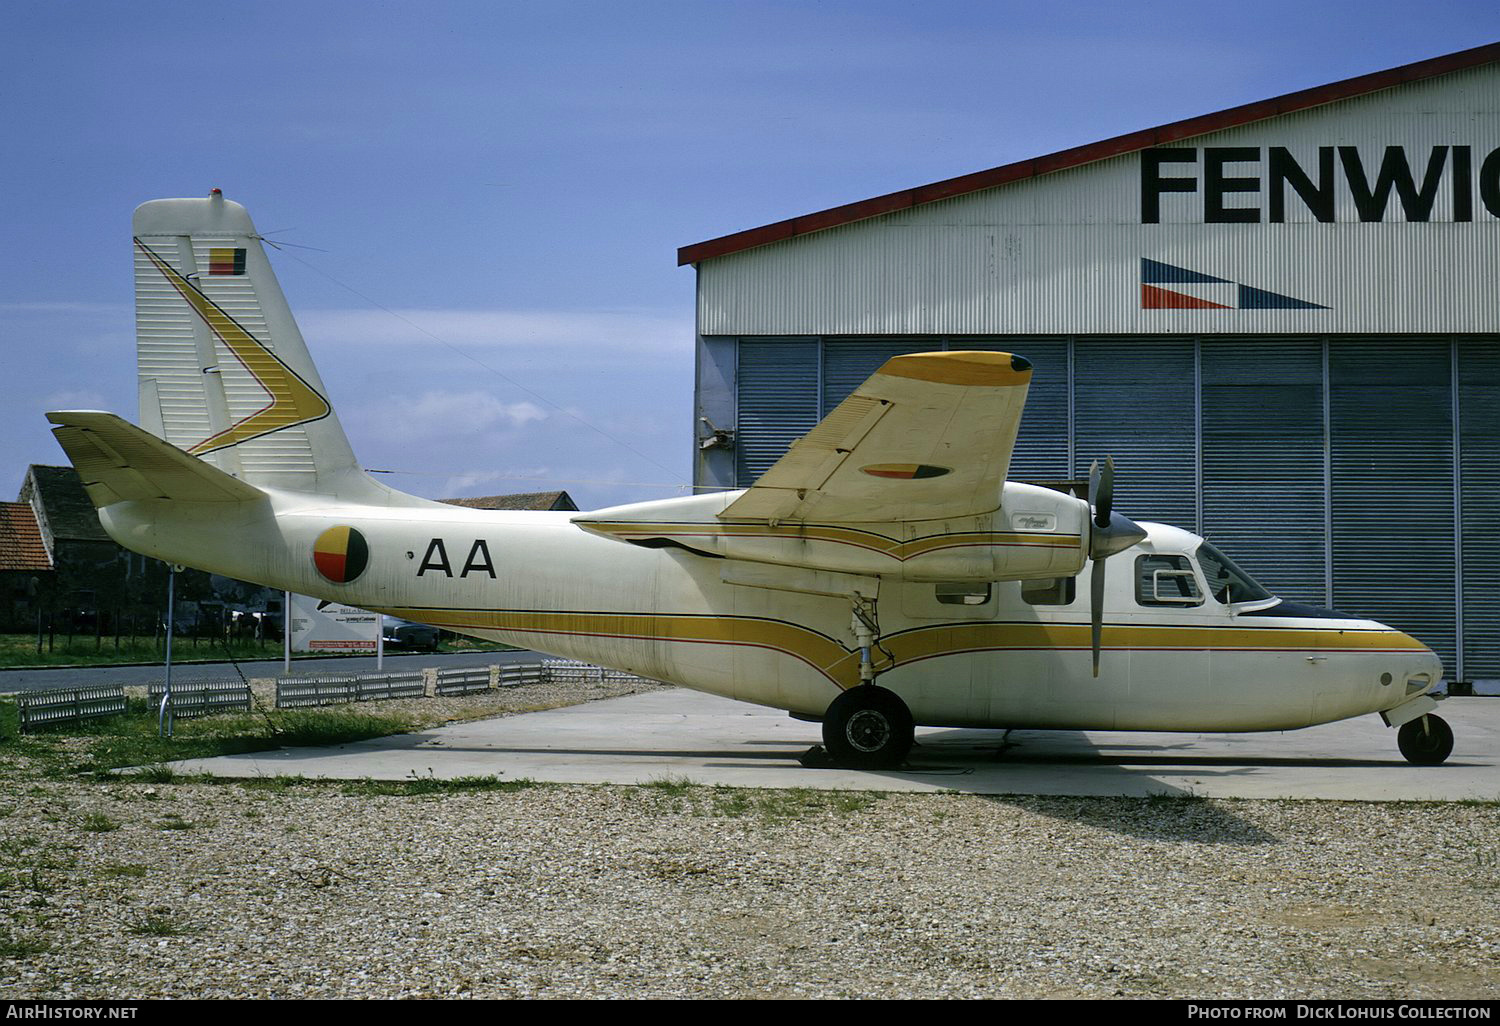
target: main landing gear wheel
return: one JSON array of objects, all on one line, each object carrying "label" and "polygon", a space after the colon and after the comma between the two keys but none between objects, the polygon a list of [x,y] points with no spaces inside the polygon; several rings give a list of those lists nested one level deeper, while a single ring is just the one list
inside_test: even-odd
[{"label": "main landing gear wheel", "polygon": [[1452,730],[1444,720],[1435,715],[1428,714],[1406,723],[1398,729],[1398,748],[1408,762],[1417,765],[1437,765],[1443,763],[1451,753],[1454,741]]},{"label": "main landing gear wheel", "polygon": [[825,749],[839,766],[857,769],[889,769],[900,765],[906,758],[914,742],[914,721],[905,703],[892,691],[873,685],[859,685],[845,691],[832,702],[823,717],[823,734]]}]

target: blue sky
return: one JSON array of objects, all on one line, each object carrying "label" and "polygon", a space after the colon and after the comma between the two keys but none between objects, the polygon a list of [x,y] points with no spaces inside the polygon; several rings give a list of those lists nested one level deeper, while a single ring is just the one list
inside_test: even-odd
[{"label": "blue sky", "polygon": [[811,211],[1500,39],[1500,5],[1491,2],[1182,4],[879,2],[343,3],[305,2],[195,6],[147,2],[6,3],[0,46],[0,213],[9,243],[0,256],[0,499],[15,495],[27,464],[63,462],[42,415],[49,408],[101,408],[136,417],[129,215],[140,201],[222,189],[289,248],[272,259],[360,459],[403,489],[435,497],[568,488],[584,508],[680,493],[690,477],[693,270],[675,266],[677,247]]}]

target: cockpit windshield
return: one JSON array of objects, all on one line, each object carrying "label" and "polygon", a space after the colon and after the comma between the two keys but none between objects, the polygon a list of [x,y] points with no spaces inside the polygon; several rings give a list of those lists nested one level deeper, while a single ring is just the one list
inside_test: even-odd
[{"label": "cockpit windshield", "polygon": [[1196,551],[1196,555],[1211,594],[1219,602],[1225,604],[1262,601],[1273,597],[1268,591],[1209,542],[1204,541]]}]

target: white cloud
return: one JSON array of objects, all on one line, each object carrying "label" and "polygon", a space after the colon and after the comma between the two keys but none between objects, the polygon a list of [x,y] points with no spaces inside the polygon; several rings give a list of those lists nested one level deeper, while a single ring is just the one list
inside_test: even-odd
[{"label": "white cloud", "polygon": [[459,497],[484,493],[505,494],[525,492],[554,490],[557,486],[555,477],[548,467],[522,468],[512,472],[490,471],[469,471],[449,477],[444,483],[443,490],[445,495]]},{"label": "white cloud", "polygon": [[446,343],[461,350],[542,347],[570,356],[581,350],[595,356],[612,352],[624,356],[635,354],[690,354],[694,335],[691,317],[644,311],[578,311],[417,309],[395,310],[324,309],[300,312],[298,320],[315,353],[319,346],[408,346]]},{"label": "white cloud", "polygon": [[103,393],[93,390],[64,390],[47,394],[41,404],[46,411],[67,410],[103,410],[108,408],[108,400]]},{"label": "white cloud", "polygon": [[372,422],[365,426],[382,434],[408,441],[414,439],[453,439],[500,431],[513,431],[525,428],[530,423],[546,420],[550,413],[531,401],[505,402],[486,392],[476,390],[457,392],[429,389],[415,396],[396,396],[376,407],[360,407],[353,411],[350,419],[364,418]]}]

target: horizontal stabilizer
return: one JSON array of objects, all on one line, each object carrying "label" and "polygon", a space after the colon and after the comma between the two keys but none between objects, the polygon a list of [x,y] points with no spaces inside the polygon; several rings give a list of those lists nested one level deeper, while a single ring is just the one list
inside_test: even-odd
[{"label": "horizontal stabilizer", "polygon": [[113,414],[90,411],[48,412],[55,436],[81,476],[86,492],[99,509],[123,501],[170,500],[188,502],[229,502],[255,500],[264,497],[264,492],[210,465]]}]

